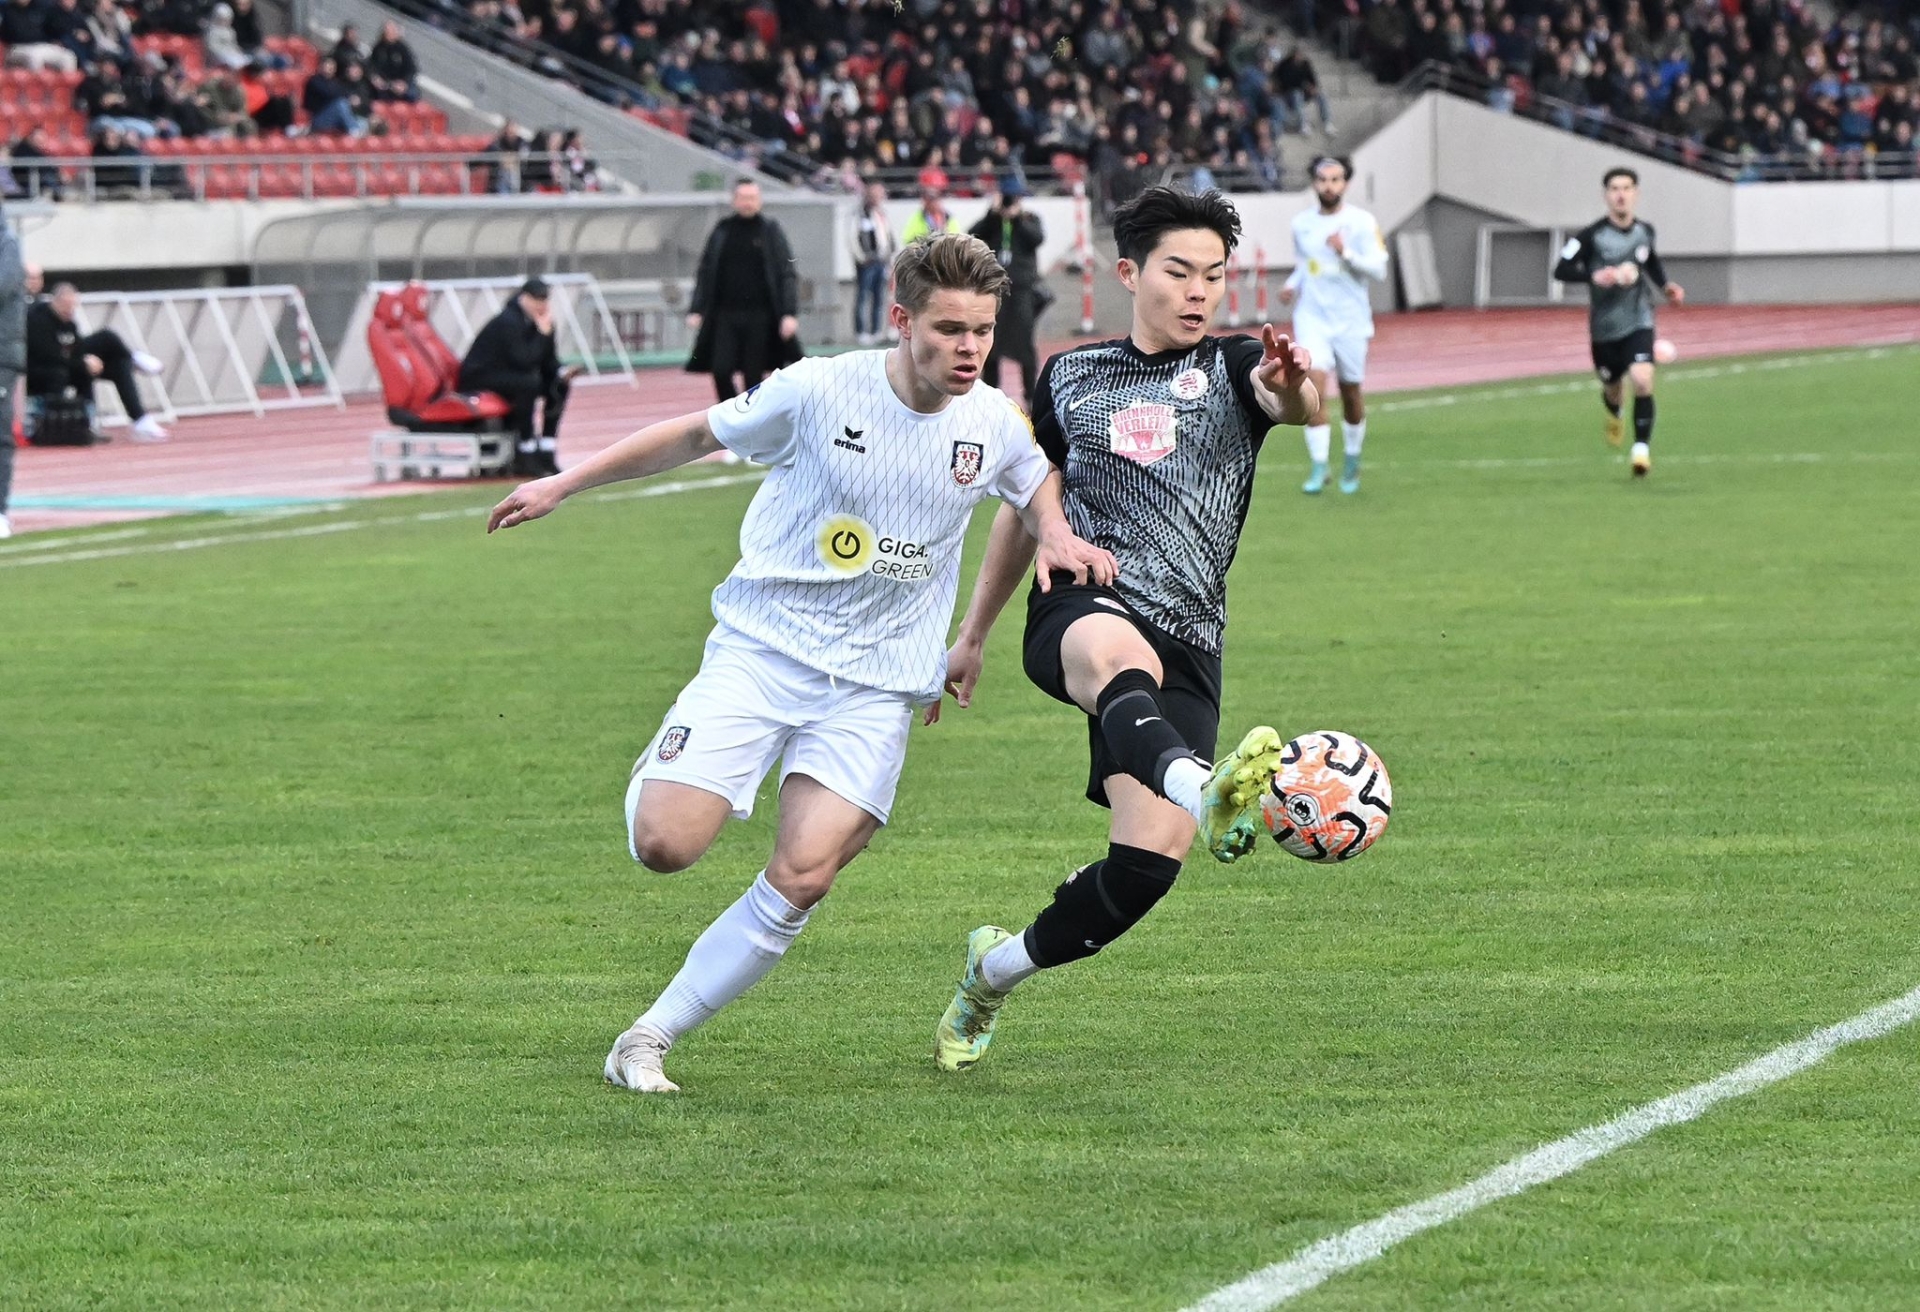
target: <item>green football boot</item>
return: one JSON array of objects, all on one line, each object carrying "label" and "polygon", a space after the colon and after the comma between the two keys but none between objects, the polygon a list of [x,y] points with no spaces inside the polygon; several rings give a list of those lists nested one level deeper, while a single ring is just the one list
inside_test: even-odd
[{"label": "green football boot", "polygon": [[968,935],[965,970],[953,1000],[936,1028],[935,1060],[940,1069],[950,1071],[966,1070],[981,1058],[990,1043],[997,1014],[1009,994],[990,988],[981,971],[981,961],[990,950],[1013,937],[1009,931],[995,925],[978,927]]},{"label": "green football boot", "polygon": [[1261,799],[1280,767],[1285,741],[1272,727],[1258,726],[1250,730],[1235,749],[1215,765],[1203,794],[1207,814],[1200,827],[1200,841],[1218,862],[1231,863],[1251,852],[1262,828]]}]

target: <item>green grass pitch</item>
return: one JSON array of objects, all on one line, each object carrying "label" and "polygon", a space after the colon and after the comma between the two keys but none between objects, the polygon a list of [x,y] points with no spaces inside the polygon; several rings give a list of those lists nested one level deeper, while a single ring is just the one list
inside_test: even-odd
[{"label": "green grass pitch", "polygon": [[[1380,399],[1361,496],[1302,498],[1298,437],[1275,435],[1232,583],[1226,722],[1361,733],[1392,768],[1397,807],[1387,839],[1351,866],[1311,867],[1268,847],[1232,869],[1191,861],[1174,895],[1110,952],[1026,986],[977,1072],[942,1078],[928,1052],[971,926],[1025,923],[1068,869],[1104,850],[1103,816],[1081,800],[1082,726],[1019,676],[1016,614],[1000,626],[976,707],[915,735],[894,823],[849,871],[775,975],[673,1053],[683,1097],[644,1100],[601,1084],[603,1052],[764,860],[772,807],[728,831],[696,870],[654,877],[627,861],[617,810],[631,761],[698,660],[710,589],[731,565],[744,485],[649,499],[584,498],[547,521],[488,541],[474,517],[415,519],[498,491],[368,504],[274,527],[372,520],[350,531],[25,567],[32,539],[0,557],[0,1308],[1173,1309],[1323,1236],[1462,1183],[1519,1153],[1715,1074],[1920,984],[1920,429],[1920,353],[1900,350],[1664,376],[1654,478],[1632,485],[1588,385]],[[1919,1034],[1908,1029],[1405,1244],[1299,1300],[1301,1308],[1910,1308],[1920,1304]],[[240,529],[206,521],[164,524],[128,546]]]}]

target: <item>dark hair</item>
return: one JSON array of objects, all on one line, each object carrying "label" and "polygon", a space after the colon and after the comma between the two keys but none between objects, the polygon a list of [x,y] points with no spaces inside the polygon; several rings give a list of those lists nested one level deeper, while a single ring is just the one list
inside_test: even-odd
[{"label": "dark hair", "polygon": [[1115,210],[1113,217],[1114,236],[1120,257],[1139,265],[1146,260],[1168,232],[1187,230],[1209,230],[1219,236],[1228,255],[1237,247],[1242,225],[1233,203],[1215,189],[1198,194],[1162,185],[1150,187]]},{"label": "dark hair", "polygon": [[[736,192],[743,187],[750,186],[759,186],[758,179],[749,175],[738,176],[733,182],[731,190]],[[559,133],[558,128],[552,131]]]},{"label": "dark hair", "polygon": [[1615,166],[1607,171],[1603,177],[1603,187],[1609,186],[1615,178],[1624,177],[1637,187],[1639,180],[1636,170],[1625,166]]},{"label": "dark hair", "polygon": [[1309,179],[1315,177],[1322,166],[1329,164],[1337,165],[1342,169],[1344,181],[1351,181],[1353,172],[1350,160],[1346,157],[1327,155],[1323,155],[1314,159],[1309,168]]}]

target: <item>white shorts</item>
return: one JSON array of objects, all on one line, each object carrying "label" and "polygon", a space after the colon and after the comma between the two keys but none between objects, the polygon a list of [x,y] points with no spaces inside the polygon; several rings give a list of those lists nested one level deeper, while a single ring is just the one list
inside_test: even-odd
[{"label": "white shorts", "polygon": [[1292,338],[1310,351],[1312,369],[1333,371],[1340,382],[1357,385],[1364,381],[1370,335],[1361,329],[1335,333],[1324,323],[1311,318],[1295,315],[1292,326]]},{"label": "white shorts", "polygon": [[914,709],[908,694],[878,690],[823,674],[722,625],[708,637],[701,669],[676,700],[634,771],[625,802],[630,847],[633,851],[633,819],[642,783],[652,778],[686,784],[728,799],[736,819],[750,816],[760,784],[776,759],[782,760],[781,782],[794,773],[805,774],[885,824],[895,795]]}]

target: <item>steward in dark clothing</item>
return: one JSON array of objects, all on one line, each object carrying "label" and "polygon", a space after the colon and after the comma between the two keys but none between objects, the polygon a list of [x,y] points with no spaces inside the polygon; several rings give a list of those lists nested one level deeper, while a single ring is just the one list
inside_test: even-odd
[{"label": "steward in dark clothing", "polygon": [[[685,371],[713,375],[718,399],[723,401],[758,384],[771,371],[799,359],[797,278],[791,246],[777,221],[760,213],[761,199],[758,184],[747,179],[735,184],[732,201],[735,213],[715,226],[702,254],[687,322],[698,334]],[[745,379],[736,388],[735,374]]]},{"label": "steward in dark clothing", "polygon": [[983,367],[983,380],[1000,387],[1001,361],[1011,359],[1018,363],[1029,408],[1033,403],[1038,364],[1035,337],[1040,279],[1037,255],[1044,241],[1044,228],[1038,215],[1025,210],[1022,201],[1027,191],[1020,176],[1012,173],[1002,180],[1000,192],[984,217],[969,232],[995,250],[1012,283],[1001,304],[996,323],[994,345]]},{"label": "steward in dark clothing", "polygon": [[[512,408],[507,424],[516,437],[515,476],[539,476],[557,473],[557,431],[570,389],[571,371],[561,370],[556,350],[547,283],[540,278],[530,278],[515,297],[477,334],[460,366],[457,382],[460,392],[490,391],[506,399]],[[534,411],[537,404],[542,409],[540,436],[534,433]]]},{"label": "steward in dark clothing", "polygon": [[[129,420],[138,423],[146,414],[135,380],[132,353],[118,334],[108,328],[83,336],[72,317],[79,298],[69,285],[56,286],[51,298],[31,304],[26,316],[26,395],[32,397],[91,399],[96,378],[113,383]],[[101,368],[97,376],[88,363],[88,356],[100,361]]]}]

